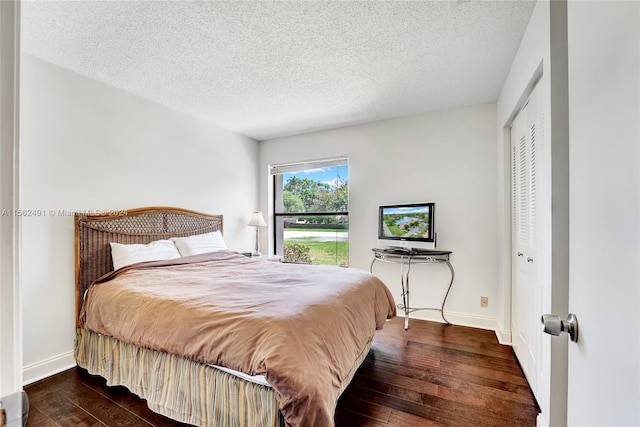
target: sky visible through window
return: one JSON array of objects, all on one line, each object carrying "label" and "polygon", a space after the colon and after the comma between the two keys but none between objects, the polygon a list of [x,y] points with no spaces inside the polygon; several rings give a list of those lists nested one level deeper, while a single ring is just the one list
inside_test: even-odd
[{"label": "sky visible through window", "polygon": [[338,177],[343,182],[347,182],[348,176],[348,165],[342,165],[340,166],[336,166],[293,173],[287,173],[283,175],[283,181],[285,185],[293,176],[300,178],[305,178],[316,181],[330,184],[335,182]]}]

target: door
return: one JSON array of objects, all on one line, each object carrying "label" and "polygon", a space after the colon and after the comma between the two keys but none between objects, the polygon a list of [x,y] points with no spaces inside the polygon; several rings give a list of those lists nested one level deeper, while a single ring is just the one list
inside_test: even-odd
[{"label": "door", "polygon": [[512,213],[512,337],[512,346],[533,392],[538,397],[538,383],[541,343],[541,336],[537,314],[541,308],[541,298],[542,294],[540,266],[541,262],[540,190],[541,164],[540,148],[542,139],[542,106],[540,84],[533,90],[524,106],[514,119],[511,130]]},{"label": "door", "polygon": [[569,343],[568,362],[568,424],[573,426],[592,425],[640,425],[640,269],[640,29],[640,1],[568,1],[568,37],[570,160],[570,311],[576,314],[579,322],[579,339],[577,343]]}]

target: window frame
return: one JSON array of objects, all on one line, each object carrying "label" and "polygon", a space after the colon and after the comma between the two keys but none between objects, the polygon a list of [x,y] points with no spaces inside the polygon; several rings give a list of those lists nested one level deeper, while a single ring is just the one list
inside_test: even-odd
[{"label": "window frame", "polygon": [[[282,254],[284,256],[284,227],[278,224],[280,218],[293,216],[298,217],[335,216],[344,216],[349,217],[349,207],[350,203],[347,203],[347,211],[317,212],[302,212],[298,213],[292,212],[281,212],[284,210],[282,192],[283,194],[283,175],[286,173],[296,173],[291,171],[286,171],[274,174],[273,170],[278,170],[279,166],[271,166],[270,168],[273,179],[273,217],[272,221],[273,229],[273,255],[277,255],[280,246]],[[335,162],[332,166],[348,165],[348,159],[345,157],[334,159],[302,162],[298,163],[300,166],[304,165],[311,169],[320,165]],[[306,169],[302,168],[298,169],[302,171]],[[282,165],[286,167],[292,165]],[[280,195],[280,200],[277,199]]]}]

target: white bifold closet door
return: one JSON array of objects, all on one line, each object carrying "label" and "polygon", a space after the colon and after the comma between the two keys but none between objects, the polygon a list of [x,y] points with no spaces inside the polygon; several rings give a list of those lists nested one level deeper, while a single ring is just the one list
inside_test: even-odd
[{"label": "white bifold closet door", "polygon": [[512,346],[533,392],[537,397],[537,388],[541,359],[541,338],[540,321],[542,296],[541,275],[540,267],[542,266],[541,246],[540,207],[541,174],[542,120],[542,105],[540,84],[532,92],[528,100],[514,120],[511,130],[512,213]]}]

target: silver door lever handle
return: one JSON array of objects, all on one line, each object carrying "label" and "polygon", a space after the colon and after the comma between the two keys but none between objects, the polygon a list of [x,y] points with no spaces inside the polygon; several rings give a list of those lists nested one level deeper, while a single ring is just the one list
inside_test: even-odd
[{"label": "silver door lever handle", "polygon": [[572,342],[577,342],[578,338],[578,323],[577,318],[573,313],[569,313],[567,321],[561,320],[559,316],[554,314],[546,314],[542,315],[541,320],[544,332],[558,337],[563,331],[568,333]]}]

